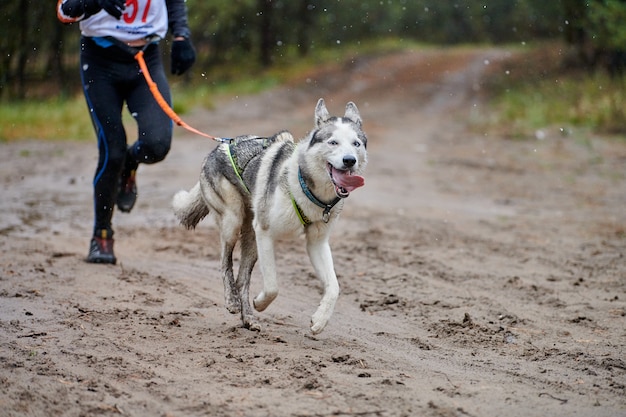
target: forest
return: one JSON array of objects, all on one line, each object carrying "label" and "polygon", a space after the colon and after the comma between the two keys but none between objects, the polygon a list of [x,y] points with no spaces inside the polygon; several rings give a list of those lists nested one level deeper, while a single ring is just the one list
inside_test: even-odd
[{"label": "forest", "polygon": [[[361,45],[373,40],[390,39],[396,42],[413,42],[441,45],[477,43],[484,44],[503,44],[528,43],[550,39],[559,39],[572,45],[577,59],[569,64],[607,70],[615,77],[621,74],[625,63],[626,39],[626,0],[483,0],[248,0],[187,0],[193,42],[198,52],[198,67],[208,69],[228,63],[244,63],[252,72],[306,56],[314,58],[317,51],[327,48],[340,48],[344,45]],[[0,28],[0,101],[32,98],[36,95],[54,95],[74,91],[76,86],[79,33],[78,25],[63,25],[56,18],[55,1],[41,3],[33,0],[18,0],[0,3],[0,15],[4,21]]]}]

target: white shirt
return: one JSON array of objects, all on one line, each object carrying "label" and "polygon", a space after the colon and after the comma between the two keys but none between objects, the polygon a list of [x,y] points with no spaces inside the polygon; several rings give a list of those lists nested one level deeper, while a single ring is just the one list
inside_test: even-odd
[{"label": "white shirt", "polygon": [[79,25],[83,36],[92,37],[102,37],[111,36],[123,42],[128,42],[144,38],[149,35],[155,34],[163,38],[166,36],[168,28],[168,14],[165,0],[129,0],[120,20],[116,19],[103,10],[85,20],[81,20]]}]

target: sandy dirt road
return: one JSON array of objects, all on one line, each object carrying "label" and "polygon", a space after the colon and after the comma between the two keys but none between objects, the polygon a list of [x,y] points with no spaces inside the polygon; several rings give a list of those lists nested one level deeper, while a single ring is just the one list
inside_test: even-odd
[{"label": "sandy dirt road", "polygon": [[[193,232],[178,226],[169,207],[172,194],[195,183],[203,157],[215,144],[177,129],[173,149],[163,164],[139,168],[140,199],[132,214],[115,214],[117,266],[96,266],[84,263],[92,223],[91,180],[97,157],[94,143],[25,141],[0,145],[0,417],[8,416],[474,416],[626,416],[626,142],[581,135],[564,136],[547,128],[543,139],[509,140],[468,128],[467,120],[482,113],[481,81],[509,55],[501,49],[412,51],[359,59],[337,68],[327,68],[286,86],[255,96],[226,99],[212,111],[196,109],[185,119],[200,128],[225,138],[246,133],[268,135],[285,128],[300,138],[312,127],[316,98],[324,97],[331,113],[342,113],[347,100],[358,103],[370,141],[366,186],[351,194],[331,241],[342,293],[330,323],[321,335],[311,336],[308,326],[321,294],[300,240],[281,242],[277,261],[282,294],[260,317],[263,331],[248,332],[224,309],[216,228],[207,220]],[[260,273],[254,270],[252,294],[260,289]]]}]

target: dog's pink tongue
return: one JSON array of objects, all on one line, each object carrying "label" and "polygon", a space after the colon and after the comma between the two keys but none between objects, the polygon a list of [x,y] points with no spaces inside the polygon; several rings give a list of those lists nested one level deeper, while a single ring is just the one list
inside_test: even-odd
[{"label": "dog's pink tongue", "polygon": [[336,185],[345,189],[346,191],[351,192],[355,189],[364,185],[365,182],[363,177],[355,174],[353,174],[348,171],[343,171],[337,170],[333,168],[333,178]]}]

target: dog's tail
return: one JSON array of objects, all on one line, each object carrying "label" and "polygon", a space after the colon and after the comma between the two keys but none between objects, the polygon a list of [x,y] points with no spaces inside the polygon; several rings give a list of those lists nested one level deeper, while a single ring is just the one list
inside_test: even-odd
[{"label": "dog's tail", "polygon": [[200,221],[209,214],[209,210],[202,196],[200,183],[198,182],[191,190],[187,191],[181,190],[174,195],[172,202],[174,213],[180,223],[188,229],[195,228]]}]

